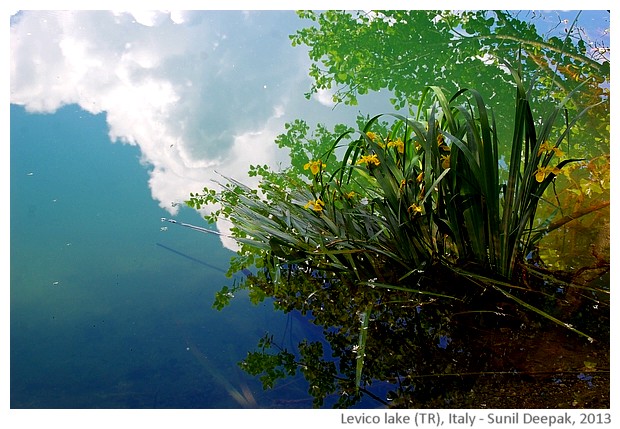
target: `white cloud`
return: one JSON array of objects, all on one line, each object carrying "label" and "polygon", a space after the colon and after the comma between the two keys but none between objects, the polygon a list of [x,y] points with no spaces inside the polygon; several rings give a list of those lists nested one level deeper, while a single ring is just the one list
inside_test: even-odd
[{"label": "white cloud", "polygon": [[333,90],[323,89],[319,89],[315,95],[314,93],[314,98],[321,104],[325,106],[332,107],[336,104],[333,100],[334,93]]},{"label": "white cloud", "polygon": [[[302,85],[305,78],[305,68],[296,67],[304,53],[289,46],[286,29],[279,29],[284,15],[265,15],[259,20],[255,13],[228,12],[173,12],[30,11],[18,14],[11,27],[11,103],[23,105],[28,111],[51,113],[64,105],[74,103],[94,114],[105,111],[111,139],[140,146],[143,162],[152,166],[149,183],[153,197],[172,214],[179,210],[170,203],[185,200],[190,192],[199,190],[215,176],[214,171],[233,176],[245,173],[249,164],[255,162],[271,164],[276,158],[273,142],[283,123],[287,100],[294,86]],[[287,17],[295,22],[292,14]]]},{"label": "white cloud", "polygon": [[355,114],[345,110],[332,111],[331,93],[323,92],[317,95],[318,103],[310,103],[302,96],[310,86],[308,75],[309,61],[303,48],[290,46],[289,37],[301,24],[293,12],[194,11],[190,12],[52,11],[24,11],[12,17],[10,33],[10,83],[11,103],[23,105],[30,112],[52,112],[67,104],[76,104],[93,114],[105,112],[111,140],[140,146],[142,162],[151,166],[149,184],[153,198],[173,215],[179,209],[171,203],[186,200],[191,192],[199,191],[219,173],[244,180],[249,164],[279,165],[285,155],[272,143],[285,122],[298,118],[329,123],[342,122],[353,123]]},{"label": "white cloud", "polygon": [[130,14],[134,18],[135,22],[145,26],[152,27],[160,24],[167,19],[170,19],[170,14],[164,11],[132,10],[128,10],[124,11],[115,11],[114,13],[119,15],[126,13]]}]

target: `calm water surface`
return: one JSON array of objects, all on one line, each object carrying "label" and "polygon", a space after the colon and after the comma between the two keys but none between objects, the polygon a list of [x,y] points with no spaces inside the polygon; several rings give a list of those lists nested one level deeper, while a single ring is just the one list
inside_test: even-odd
[{"label": "calm water surface", "polygon": [[[211,308],[216,292],[234,282],[223,275],[233,253],[222,246],[219,237],[160,222],[171,214],[159,206],[181,201],[206,185],[213,169],[235,178],[246,172],[250,163],[274,162],[273,141],[285,122],[302,116],[310,122],[352,122],[358,109],[332,111],[333,103],[306,100],[303,94],[309,86],[307,53],[291,46],[288,38],[301,24],[294,12],[191,12],[174,24],[166,13],[151,23],[149,17],[107,12],[60,12],[30,11],[11,17],[12,57],[10,139],[10,403],[12,408],[231,408],[249,407],[308,408],[313,404],[303,377],[288,379],[265,393],[259,381],[243,372],[237,365],[267,331],[283,346],[292,349],[304,338],[324,341],[315,327],[299,317],[274,311],[270,301],[254,307],[244,295],[219,312]],[[175,220],[207,227],[199,213],[182,207]],[[90,115],[71,101],[106,114]],[[132,141],[140,146],[113,143],[109,140]],[[380,96],[385,110],[388,96]]]},{"label": "calm water surface", "polygon": [[[223,247],[218,237],[162,222],[170,213],[160,207],[152,194],[189,197],[183,186],[170,183],[178,166],[185,165],[190,176],[201,162],[225,159],[219,166],[244,174],[249,163],[263,163],[261,147],[270,161],[277,162],[272,143],[285,121],[301,116],[310,122],[353,123],[357,112],[372,113],[391,111],[387,93],[365,96],[361,105],[348,111],[342,106],[334,110],[328,93],[318,95],[311,105],[302,95],[309,87],[307,53],[291,48],[288,36],[301,26],[294,13],[222,13],[189,19],[183,27],[164,20],[152,28],[112,14],[80,14],[81,24],[72,29],[78,42],[90,35],[94,51],[83,57],[80,43],[58,43],[55,25],[72,21],[35,13],[14,17],[12,43],[21,43],[11,60],[21,72],[12,77],[10,139],[10,406],[21,408],[311,408],[307,382],[300,376],[282,381],[272,390],[264,391],[258,379],[246,374],[237,365],[267,331],[292,352],[302,339],[325,342],[321,331],[297,315],[275,312],[270,301],[254,306],[242,295],[221,311],[212,309],[215,292],[234,281],[224,276],[232,252]],[[95,110],[115,113],[92,115],[71,103],[52,114],[32,114],[16,104],[42,107],[77,97],[84,106],[92,96]],[[68,58],[74,53],[73,61],[87,70],[79,81],[87,90],[75,96],[72,82],[47,73],[70,76],[78,69]],[[176,220],[207,227],[199,213],[183,207]],[[136,139],[141,147],[109,142],[113,128],[122,140]],[[364,397],[357,407],[374,407],[378,404]],[[179,98],[166,99],[167,91],[179,91]],[[151,104],[139,102],[155,93]],[[117,30],[120,22],[131,32]],[[329,397],[324,406],[330,407],[335,399]],[[136,88],[121,86],[132,81]],[[105,107],[116,96],[118,102]]]},{"label": "calm water surface", "polygon": [[[65,107],[54,115],[28,115],[20,106],[11,108],[11,408],[141,408],[145,407],[204,408],[312,406],[303,381],[297,379],[278,389],[264,393],[258,381],[242,372],[236,365],[267,331],[290,342],[315,333],[298,318],[274,312],[270,303],[254,306],[241,296],[220,312],[211,308],[215,291],[232,282],[223,275],[232,253],[222,247],[218,237],[179,227],[162,224],[160,218],[167,215],[149,195],[147,169],[138,163],[139,153],[135,147],[109,143],[104,115],[90,116],[76,107]],[[197,212],[183,210],[176,219],[205,226]]]}]

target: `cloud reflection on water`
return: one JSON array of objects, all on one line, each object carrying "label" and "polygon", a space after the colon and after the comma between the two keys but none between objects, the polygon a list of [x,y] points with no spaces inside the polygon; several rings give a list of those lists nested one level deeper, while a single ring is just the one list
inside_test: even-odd
[{"label": "cloud reflection on water", "polygon": [[292,11],[269,12],[261,11],[124,12],[116,11],[29,11],[12,16],[11,37],[11,103],[22,105],[31,113],[52,113],[64,105],[75,104],[93,114],[105,112],[111,140],[139,146],[143,163],[149,167],[149,185],[153,198],[172,215],[178,211],[177,203],[186,199],[190,192],[197,192],[220,174],[240,178],[253,185],[246,175],[249,164],[268,164],[274,166],[287,162],[286,154],[273,144],[275,137],[282,132],[284,123],[295,118],[305,118],[311,123],[337,123],[344,113],[351,124],[357,111],[342,109],[335,114],[325,93],[308,102],[303,96],[310,86],[308,75],[309,60],[304,49],[291,47],[288,36],[303,24]]}]

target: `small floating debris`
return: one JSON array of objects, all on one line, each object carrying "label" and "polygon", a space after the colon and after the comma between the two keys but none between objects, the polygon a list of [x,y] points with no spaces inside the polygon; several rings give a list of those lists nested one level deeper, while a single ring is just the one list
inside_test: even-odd
[{"label": "small floating debris", "polygon": [[160,231],[164,232],[168,230],[168,227],[164,227],[166,226],[162,227],[161,226]]},{"label": "small floating debris", "polygon": [[60,284],[60,282],[59,281],[55,281],[51,284],[55,286],[56,286]]},{"label": "small floating debris", "polygon": [[35,174],[33,172],[29,172],[25,175],[29,176],[33,176]]}]

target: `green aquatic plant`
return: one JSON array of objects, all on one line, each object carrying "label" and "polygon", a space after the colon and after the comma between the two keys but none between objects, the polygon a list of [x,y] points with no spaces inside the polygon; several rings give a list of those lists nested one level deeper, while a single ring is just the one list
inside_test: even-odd
[{"label": "green aquatic plant", "polygon": [[[450,145],[449,165],[453,171],[447,180],[442,181],[437,192],[441,201],[435,214],[437,218],[436,222],[450,238],[460,258],[480,264],[483,268],[504,278],[512,279],[516,265],[523,262],[524,258],[536,243],[532,238],[538,208],[548,187],[564,166],[578,159],[559,159],[563,155],[560,146],[579,116],[554,135],[560,113],[570,97],[558,104],[546,117],[538,119],[537,124],[525,89],[518,74],[514,73],[517,89],[515,105],[514,128],[506,182],[501,181],[499,166],[500,160],[495,123],[479,93],[474,90],[460,91],[449,101],[438,87],[431,88],[437,99],[443,116],[437,133],[438,139],[448,141]],[[474,101],[455,106],[451,103],[467,91]]]},{"label": "green aquatic plant", "polygon": [[[232,223],[231,236],[241,245],[229,268],[229,274],[254,266],[256,273],[220,291],[215,306],[222,309],[236,290],[247,288],[253,303],[272,296],[283,310],[309,311],[322,325],[336,327],[346,348],[339,367],[308,364],[323,352],[312,342],[300,347],[301,360],[296,364],[281,350],[277,359],[265,354],[272,342],[264,342],[261,353],[247,356],[246,366],[270,384],[299,366],[319,399],[339,389],[353,401],[372,380],[365,372],[382,350],[376,337],[395,331],[390,314],[405,309],[416,324],[433,312],[483,315],[496,313],[495,300],[509,301],[515,308],[593,339],[568,321],[565,305],[569,295],[580,295],[575,301],[604,306],[610,291],[573,282],[570,273],[550,271],[541,256],[555,252],[544,239],[567,223],[608,205],[609,157],[592,158],[591,147],[583,143],[590,138],[603,150],[608,141],[608,59],[589,59],[581,42],[573,44],[574,22],[564,38],[538,36],[533,26],[506,12],[415,12],[351,13],[329,11],[322,14],[299,12],[318,24],[292,35],[292,42],[310,47],[312,92],[328,88],[335,89],[334,101],[355,104],[357,96],[383,87],[392,90],[395,109],[408,109],[408,115],[386,114],[358,119],[358,131],[341,124],[332,132],[320,125],[312,135],[305,121],[295,120],[275,142],[290,152],[291,166],[276,172],[265,166],[252,166],[248,174],[261,178],[256,190],[232,178],[223,178],[217,188],[190,195],[188,206],[199,208],[205,205],[219,207],[206,217],[211,223],[223,217]],[[608,269],[608,263],[597,256],[596,274]],[[602,201],[573,205],[600,192]],[[327,308],[340,307],[339,315],[327,316]],[[382,322],[391,327],[379,334],[376,329]],[[438,46],[458,46],[458,50],[432,49]],[[411,338],[411,344],[423,344],[422,338]],[[428,61],[449,55],[449,61]],[[434,29],[419,35],[417,28]],[[502,58],[515,58],[513,67]],[[402,44],[403,37],[417,43]],[[434,84],[441,75],[442,88]]]},{"label": "green aquatic plant", "polygon": [[[507,159],[510,155],[514,116],[514,79],[504,66],[508,60],[521,70],[521,78],[529,82],[528,97],[536,101],[532,106],[536,120],[570,95],[570,102],[564,104],[563,111],[571,118],[584,114],[571,128],[571,133],[562,143],[562,150],[568,157],[592,159],[609,153],[609,101],[610,61],[608,43],[608,10],[596,14],[597,29],[589,28],[581,12],[555,11],[549,14],[532,11],[475,10],[468,11],[415,10],[299,11],[298,15],[307,25],[290,36],[293,46],[306,46],[311,63],[309,74],[313,81],[307,97],[325,89],[333,95],[333,103],[355,105],[368,93],[388,90],[395,109],[413,116],[427,86],[440,84],[446,94],[454,94],[461,88],[475,88],[493,110],[500,151]],[[559,178],[553,180],[554,200],[537,208],[542,221],[558,214],[569,215],[577,206],[596,206],[609,201],[609,181],[600,181],[596,174],[586,174],[581,163],[572,163],[563,167]],[[545,240],[549,246],[564,250],[564,258],[546,258],[558,268],[568,269],[575,258],[567,258],[567,253],[577,253],[577,259],[583,260],[583,247],[588,246],[595,229],[599,234],[609,234],[608,211],[571,222],[571,246],[565,246],[569,239],[563,232]],[[558,21],[544,33],[540,24],[552,23],[546,19],[556,14]],[[552,172],[553,164],[537,172],[541,178]],[[595,217],[600,218],[598,222],[590,222]],[[577,232],[588,229],[588,234]],[[585,106],[592,106],[583,113]]]},{"label": "green aquatic plant", "polygon": [[[242,246],[234,268],[256,265],[267,270],[275,285],[280,280],[282,264],[303,264],[361,285],[389,288],[404,288],[413,292],[453,298],[457,296],[414,287],[417,278],[433,263],[462,269],[465,264],[478,273],[506,282],[519,281],[517,269],[543,236],[537,229],[537,211],[547,189],[565,166],[578,160],[563,159],[562,144],[579,115],[569,123],[562,121],[561,114],[570,97],[565,98],[543,118],[534,118],[528,94],[517,71],[512,71],[516,86],[514,129],[506,180],[502,179],[495,121],[480,94],[472,89],[462,89],[449,99],[440,87],[431,86],[424,92],[416,119],[397,115],[379,115],[367,120],[355,141],[344,144],[351,133],[348,129],[315,159],[308,159],[303,168],[313,177],[310,183],[286,173],[263,172],[259,189],[251,189],[235,179],[227,179],[220,192],[205,188],[204,194],[192,194],[188,204],[193,207],[217,203],[221,208],[208,218],[214,222],[220,215],[233,223],[232,235]],[[394,119],[385,134],[372,130],[382,127],[379,121],[387,117]],[[334,160],[334,153],[344,151],[342,159],[333,166],[321,160]]]},{"label": "green aquatic plant", "polygon": [[580,160],[564,157],[562,145],[583,113],[570,120],[562,116],[570,94],[542,117],[535,117],[528,92],[519,73],[510,69],[515,82],[514,122],[510,156],[502,172],[496,121],[478,91],[464,88],[449,98],[437,85],[425,89],[415,118],[395,114],[375,116],[364,121],[356,137],[349,128],[310,154],[298,154],[298,167],[276,173],[265,167],[254,167],[254,174],[261,177],[258,189],[253,189],[232,178],[224,178],[219,191],[207,188],[200,194],[191,194],[187,204],[196,208],[214,204],[220,207],[206,218],[214,223],[221,216],[232,223],[231,235],[241,246],[228,271],[232,273],[255,265],[262,287],[249,290],[254,301],[277,295],[280,288],[309,300],[321,289],[292,291],[286,285],[291,279],[291,267],[296,267],[296,274],[322,278],[324,283],[336,283],[356,305],[350,311],[360,316],[355,343],[354,396],[364,383],[363,371],[372,315],[380,302],[394,298],[394,305],[412,298],[472,302],[470,287],[429,281],[425,277],[450,274],[474,286],[480,296],[489,288],[518,306],[589,339],[594,339],[540,305],[540,295],[554,301],[553,293],[531,287],[527,260],[553,222],[536,217],[540,206],[547,203],[546,192],[565,167]]}]

